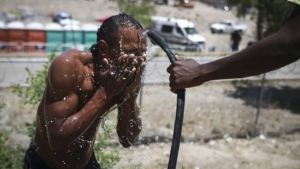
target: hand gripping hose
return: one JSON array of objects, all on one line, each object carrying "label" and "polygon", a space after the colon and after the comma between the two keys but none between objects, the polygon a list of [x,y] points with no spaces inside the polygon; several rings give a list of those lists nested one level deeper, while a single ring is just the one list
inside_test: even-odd
[{"label": "hand gripping hose", "polygon": [[[172,142],[171,150],[169,160],[168,169],[175,169],[176,167],[177,160],[179,148],[181,137],[182,126],[184,114],[185,96],[185,89],[181,89],[177,91],[177,98],[176,117],[174,127],[173,137]],[[175,56],[167,45],[161,37],[159,36],[154,32],[150,30],[148,30],[147,35],[161,47],[165,52],[169,58],[170,62],[173,63],[175,62]]]}]

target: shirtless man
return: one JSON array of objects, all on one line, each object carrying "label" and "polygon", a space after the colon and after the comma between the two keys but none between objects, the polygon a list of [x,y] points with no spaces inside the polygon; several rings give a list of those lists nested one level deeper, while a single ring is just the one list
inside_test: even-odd
[{"label": "shirtless man", "polygon": [[91,47],[91,51],[85,52],[74,50],[67,51],[54,59],[49,68],[45,90],[41,101],[37,111],[37,122],[35,136],[31,144],[26,153],[24,168],[29,169],[63,169],[67,168],[74,169],[80,169],[101,168],[95,158],[93,148],[97,131],[100,123],[103,117],[110,108],[116,104],[118,105],[118,117],[117,132],[120,142],[124,147],[128,147],[132,145],[135,139],[139,135],[142,126],[136,99],[140,89],[142,73],[144,69],[145,54],[147,45],[146,39],[142,35],[143,29],[139,22],[130,16],[123,13],[107,19],[98,30],[97,35],[97,43]]}]

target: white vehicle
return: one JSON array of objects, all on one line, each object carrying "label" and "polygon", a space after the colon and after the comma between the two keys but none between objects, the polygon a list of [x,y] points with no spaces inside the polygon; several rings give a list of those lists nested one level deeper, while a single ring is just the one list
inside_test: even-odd
[{"label": "white vehicle", "polygon": [[200,51],[204,49],[205,45],[206,39],[198,33],[194,25],[191,21],[184,19],[179,19],[171,18],[156,16],[152,16],[151,19],[152,23],[150,29],[155,32],[159,35],[169,44],[171,48],[180,48],[178,49],[183,50],[188,51],[186,50]]},{"label": "white vehicle", "polygon": [[210,24],[210,29],[212,33],[232,33],[234,31],[239,31],[241,33],[245,32],[247,29],[247,25],[238,25],[234,22],[236,21],[230,20],[224,20],[218,23],[216,23]]},{"label": "white vehicle", "polygon": [[59,23],[59,24],[63,26],[70,25],[80,25],[80,22],[72,18],[73,17],[69,14],[64,12],[59,12],[58,14],[53,16],[53,22]]}]

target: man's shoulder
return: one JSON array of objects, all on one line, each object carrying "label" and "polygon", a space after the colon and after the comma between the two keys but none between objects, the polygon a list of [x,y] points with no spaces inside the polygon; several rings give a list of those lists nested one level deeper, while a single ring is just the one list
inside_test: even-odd
[{"label": "man's shoulder", "polygon": [[88,61],[92,58],[92,56],[90,52],[81,51],[73,49],[71,49],[57,56],[52,63],[53,64],[61,64],[65,65],[76,64],[78,67],[78,64],[83,64]]},{"label": "man's shoulder", "polygon": [[91,61],[92,57],[91,53],[77,50],[71,49],[61,54],[54,59],[51,64],[49,70],[49,74],[54,76],[55,77],[60,75],[63,74],[67,76],[70,75],[74,76],[82,73],[84,69],[84,66]]},{"label": "man's shoulder", "polygon": [[73,86],[77,81],[76,77],[82,72],[83,68],[82,64],[79,58],[80,52],[81,51],[75,50],[69,50],[57,56],[52,62],[49,68],[48,78],[51,79],[49,82],[51,81],[52,86],[61,87],[59,88],[70,86],[68,87]]},{"label": "man's shoulder", "polygon": [[69,50],[68,50],[62,53],[55,58],[59,59],[66,58],[73,59],[77,59],[81,57],[81,53],[82,53],[84,52],[75,49],[71,49]]}]

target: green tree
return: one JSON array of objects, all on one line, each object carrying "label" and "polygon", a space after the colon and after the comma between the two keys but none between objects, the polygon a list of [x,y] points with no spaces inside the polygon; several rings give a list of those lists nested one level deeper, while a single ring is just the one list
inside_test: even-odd
[{"label": "green tree", "polygon": [[141,0],[133,2],[131,2],[127,0],[116,0],[116,1],[121,12],[123,12],[129,15],[130,15],[136,19],[145,27],[149,27],[151,22],[151,18],[150,18],[155,12],[155,10],[153,0]]},{"label": "green tree", "polygon": [[243,17],[249,14],[250,14],[252,19],[256,22],[256,36],[257,40],[259,40],[274,33],[279,30],[282,26],[286,17],[289,15],[292,10],[293,6],[289,3],[287,3],[287,0],[227,0],[228,4],[229,4],[236,7],[236,15],[239,17]]},{"label": "green tree", "polygon": [[[28,87],[23,87],[18,84],[13,84],[12,86],[14,94],[15,93],[25,101],[25,104],[29,104],[36,108],[42,97],[44,91],[45,85],[45,80],[48,73],[48,69],[52,61],[55,57],[56,53],[55,49],[50,55],[48,58],[47,62],[43,65],[43,69],[39,70],[35,73],[31,72],[27,67],[26,70],[29,76],[26,80],[26,84],[28,84]],[[109,153],[101,152],[109,145],[108,142],[108,138],[109,137],[98,134],[97,136],[97,140],[94,147],[95,151],[95,154],[97,158],[100,162],[101,163],[101,167],[105,169],[109,169],[119,161],[120,159],[118,152],[116,151]],[[33,121],[32,124],[28,124],[26,125],[27,131],[28,136],[32,139],[33,139],[35,130],[36,122],[37,121]],[[2,142],[1,141],[6,139],[7,138],[7,134],[5,135],[1,135],[0,133],[0,152],[1,150],[1,146]],[[3,158],[0,158],[0,164],[2,159]],[[2,157],[2,154],[0,153],[0,157]],[[22,156],[24,153],[24,151],[20,151],[23,153]],[[6,154],[9,156],[10,158],[10,154]],[[103,165],[102,167],[102,163],[103,161]],[[13,168],[11,169],[15,169],[17,168]],[[1,103],[0,106],[1,108]],[[15,158],[18,159],[20,158]]]}]

